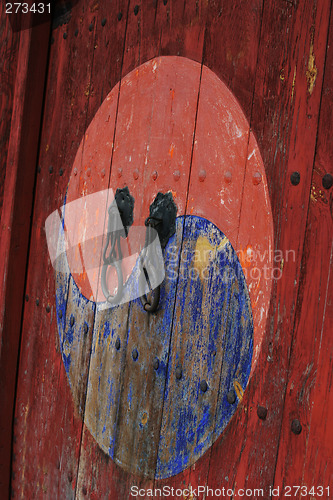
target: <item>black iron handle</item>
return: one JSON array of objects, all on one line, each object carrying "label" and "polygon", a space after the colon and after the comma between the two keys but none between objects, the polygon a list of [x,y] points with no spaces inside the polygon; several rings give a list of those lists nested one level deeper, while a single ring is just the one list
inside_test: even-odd
[{"label": "black iron handle", "polygon": [[[103,252],[103,263],[101,275],[101,281],[102,291],[107,301],[111,304],[116,304],[122,296],[123,290],[123,278],[121,266],[122,256],[120,241],[120,235],[125,239],[128,235],[128,231],[133,222],[134,198],[130,195],[128,187],[116,190],[115,199],[110,206],[108,210],[108,219],[107,240]],[[115,295],[111,295],[107,285],[106,274],[109,266],[115,267],[117,274],[118,287]],[[109,246],[110,248],[107,256]]]},{"label": "black iron handle", "polygon": [[[154,235],[156,235],[152,229],[154,227],[152,223],[146,221],[147,228],[146,232],[145,247],[143,254],[141,256],[141,269],[139,286],[141,291],[145,288],[146,282],[150,282],[149,275],[153,277],[152,282],[154,283],[156,275],[155,270],[153,257],[151,253],[152,244]],[[140,298],[142,304],[145,311],[150,312],[155,312],[158,307],[160,296],[160,284],[154,289],[149,292],[150,300],[148,298],[146,294],[143,292]],[[148,272],[147,265],[150,269],[150,275]]]},{"label": "black iron handle", "polygon": [[[140,290],[144,284],[149,281],[147,265],[149,265],[153,284],[157,273],[154,266],[154,257],[151,253],[152,246],[152,242],[157,232],[162,250],[164,249],[169,239],[176,231],[176,220],[177,208],[174,202],[171,191],[165,194],[159,192],[150,207],[150,214],[144,223],[147,227],[146,233],[145,248],[141,258]],[[150,312],[155,312],[158,308],[160,297],[160,284],[156,288],[151,290],[149,301],[146,294],[142,293],[140,299],[145,311]]]}]

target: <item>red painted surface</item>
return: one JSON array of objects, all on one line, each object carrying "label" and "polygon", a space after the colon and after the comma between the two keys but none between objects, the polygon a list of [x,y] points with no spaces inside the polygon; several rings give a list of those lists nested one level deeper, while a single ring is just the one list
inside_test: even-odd
[{"label": "red painted surface", "polygon": [[[247,215],[246,222],[253,227],[253,236],[248,235],[247,244],[251,243],[254,252],[264,254],[264,259],[257,262],[259,274],[272,242],[272,224],[265,176],[258,148],[253,138],[249,142],[249,126],[238,104],[226,86],[205,66],[201,72],[201,65],[188,59],[177,57],[164,57],[154,59],[138,68],[125,77],[121,83],[119,105],[117,110],[118,85],[108,95],[87,130],[75,159],[70,179],[65,212],[65,228],[70,231],[72,243],[98,235],[90,246],[81,245],[80,251],[67,252],[70,268],[82,294],[97,302],[105,300],[99,285],[99,266],[102,254],[103,242],[100,236],[103,232],[104,214],[112,199],[104,200],[102,194],[108,186],[114,190],[120,186],[127,185],[135,199],[134,214],[134,226],[142,226],[149,211],[149,205],[159,191],[171,190],[178,206],[178,215],[185,214],[185,201],[189,199],[188,213],[204,217],[216,224],[229,237],[236,248],[247,156],[250,183],[247,197],[243,196],[243,211]],[[84,422],[104,450],[109,451],[107,437],[114,425],[113,419],[106,423],[107,432],[97,428],[95,422],[106,411],[107,401],[105,392],[99,390],[106,373],[111,376],[115,371],[105,353],[96,354],[104,325],[97,315],[94,326],[93,349],[89,370],[89,388]],[[268,309],[271,278],[252,279],[250,272],[248,284],[253,303],[262,298],[261,315],[265,318],[265,300]],[[71,205],[76,198],[98,193],[99,206],[77,210],[77,217],[71,221]],[[259,352],[262,338],[261,326],[255,316],[254,334],[255,348]],[[138,314],[131,313],[131,341],[140,319]],[[250,216],[253,196],[262,209],[258,215]],[[113,328],[128,324],[128,318],[118,315]],[[260,245],[261,225],[265,222],[264,243]],[[121,422],[117,426],[124,442],[126,433]],[[85,262],[85,273],[72,272]],[[154,326],[143,323],[141,327],[154,333]],[[242,257],[245,274],[248,266],[247,255]],[[75,374],[69,373],[71,385],[75,384]],[[231,168],[234,178],[226,176]],[[192,166],[193,140],[195,153]],[[206,197],[202,197],[201,189],[205,189]],[[119,371],[125,372],[126,362]],[[199,170],[198,165],[205,166],[205,170]],[[114,153],[112,140],[115,134]],[[127,391],[123,381],[123,392]],[[127,332],[126,328],[124,332],[126,342]],[[153,383],[149,390],[154,391]],[[197,106],[199,94],[199,112]],[[256,187],[262,183],[262,189]],[[104,363],[104,370],[99,367]],[[111,165],[111,181],[109,170]]]},{"label": "red painted surface", "polygon": [[[215,484],[216,473],[219,468],[225,471],[230,483],[251,488],[257,487],[259,482],[265,488],[274,483],[274,472],[281,428],[281,421],[285,395],[290,352],[294,328],[295,305],[297,300],[307,209],[309,201],[311,174],[313,166],[325,53],[329,7],[328,2],[321,2],[314,11],[313,2],[304,2],[300,8],[291,10],[286,4],[265,5],[262,24],[261,43],[253,108],[252,126],[256,132],[266,168],[272,205],[276,247],[284,252],[291,249],[295,251],[295,259],[285,259],[283,277],[274,284],[273,293],[266,333],[257,367],[244,402],[247,412],[239,415],[239,420],[233,422],[221,443],[212,454],[212,463],[217,465],[210,470],[209,483]],[[308,67],[312,41],[314,45],[315,63],[318,70],[313,91],[308,85],[306,70],[299,69]],[[258,404],[269,409],[266,421],[258,419],[256,412]],[[302,176],[299,186],[293,186],[290,181],[290,174],[297,169]],[[240,427],[248,429],[239,445],[234,446]],[[288,60],[282,55],[284,46],[296,48],[288,53]],[[289,426],[288,441],[295,438]]]},{"label": "red painted surface", "polygon": [[[53,31],[39,158],[41,171],[37,179],[26,289],[29,299],[24,308],[14,433],[12,486],[15,496],[65,498],[78,497],[128,499],[131,483],[146,484],[142,479],[126,475],[100,451],[82,422],[74,406],[57,345],[54,311],[54,280],[43,232],[45,218],[62,203],[79,143],[102,101],[119,80],[146,60],[162,55],[180,55],[202,62],[224,81],[242,105],[244,112],[261,151],[273,213],[275,249],[284,251],[283,275],[275,283],[260,355],[248,389],[235,417],[220,440],[193,468],[167,482],[170,486],[183,484],[256,488],[300,483],[310,486],[330,482],[332,471],[330,460],[332,435],[329,426],[332,410],[330,391],[332,369],[330,337],[332,325],[331,274],[331,192],[321,188],[322,174],[331,170],[331,50],[326,51],[331,5],[325,0],[298,2],[221,2],[157,2],[147,0],[140,2],[117,1],[111,10],[105,2],[83,2],[76,5],[69,23]],[[17,200],[14,171],[12,184],[6,182],[5,192],[8,226]],[[5,360],[9,368],[16,364],[18,334],[10,336],[11,329],[3,329],[13,354]],[[249,213],[240,217],[239,241],[248,246],[247,220]],[[292,418],[299,418],[303,428],[298,437],[290,432]],[[264,183],[255,184],[247,169],[244,182],[250,184],[252,190],[263,189]],[[257,418],[257,405],[267,406],[268,412],[265,422]],[[290,173],[300,171],[301,181],[297,187],[290,184]],[[20,142],[14,134],[20,129],[15,126],[11,139],[14,149]],[[11,243],[2,238],[1,250],[5,255]],[[295,258],[286,262],[285,253],[289,250],[295,250]],[[17,319],[17,309],[9,306],[10,320]],[[257,206],[251,206],[251,215],[262,216]],[[2,275],[12,268],[4,258]],[[7,386],[10,398],[14,398],[14,386]],[[122,150],[114,149],[114,162]],[[7,429],[11,419],[10,410],[7,415]],[[107,21],[103,29],[100,21],[105,17]],[[23,244],[20,256],[27,255]],[[134,14],[136,3],[140,9]]]},{"label": "red painted surface", "polygon": [[[333,250],[332,187],[329,191],[323,187],[322,180],[325,173],[332,172],[331,159],[333,143],[327,124],[331,121],[333,100],[331,90],[333,83],[333,51],[331,47],[333,39],[333,31],[331,26],[328,39],[328,50],[326,56],[326,67],[322,91],[322,98],[319,115],[318,137],[311,182],[310,196],[301,268],[301,282],[297,303],[292,348],[288,373],[288,382],[282,422],[279,451],[276,470],[276,484],[305,484],[308,488],[332,484],[333,474],[332,450],[333,446],[333,434],[330,428],[330,419],[333,414],[333,398],[331,394],[332,353],[332,290]],[[288,437],[291,421],[295,418],[299,419],[303,430],[299,436]]]},{"label": "red painted surface", "polygon": [[[254,333],[254,356],[252,366],[252,372],[259,354],[265,328],[270,299],[273,270],[273,264],[270,254],[273,248],[273,224],[265,172],[258,146],[247,121],[237,101],[225,85],[207,68],[203,66],[200,89],[196,130],[188,200],[187,213],[205,217],[219,227],[227,237],[236,251],[244,271],[253,311]],[[202,196],[203,190],[206,196]]]},{"label": "red painted surface", "polygon": [[19,36],[12,33],[9,20],[4,12],[5,8],[5,3],[0,5],[0,23],[1,40],[0,71],[2,75],[2,80],[0,90],[1,99],[0,102],[0,114],[1,118],[0,129],[0,148],[2,152],[0,163],[0,209],[2,209],[4,190],[4,185],[6,170],[6,161],[7,157],[10,132],[10,128],[13,108],[13,94],[17,65],[17,54],[18,50]]},{"label": "red painted surface", "polygon": [[[54,303],[54,272],[49,260],[44,230],[45,218],[63,203],[71,166],[86,127],[87,114],[92,90],[90,83],[91,69],[94,52],[94,34],[88,30],[95,15],[85,15],[84,4],[80,3],[75,6],[76,22],[64,26],[53,33],[55,41],[51,46],[41,141],[38,161],[41,169],[37,176],[36,190],[26,291],[30,298],[25,307],[22,334],[20,369],[15,412],[17,423],[14,430],[13,462],[12,466],[14,477],[12,488],[16,496],[49,496],[53,498],[70,498],[75,491],[82,430],[82,421],[74,406],[59,352]],[[63,32],[68,32],[68,37],[72,42],[69,50]],[[82,40],[82,33],[90,35],[88,42]],[[36,445],[40,459],[36,464]],[[81,29],[77,37],[73,34],[77,28]],[[50,305],[50,312],[45,311]],[[80,51],[80,57],[75,56]],[[48,392],[52,388],[52,395]]]},{"label": "red painted surface", "polygon": [[17,58],[17,64],[10,132],[6,162],[6,172],[1,219],[0,298],[0,394],[1,406],[7,410],[0,412],[0,489],[4,492],[9,491],[10,468],[12,437],[12,421],[14,412],[18,354],[19,350],[26,267],[28,250],[35,175],[42,107],[42,99],[45,81],[45,74],[47,58],[47,43],[49,31],[49,23],[32,30],[27,30],[20,35]]}]

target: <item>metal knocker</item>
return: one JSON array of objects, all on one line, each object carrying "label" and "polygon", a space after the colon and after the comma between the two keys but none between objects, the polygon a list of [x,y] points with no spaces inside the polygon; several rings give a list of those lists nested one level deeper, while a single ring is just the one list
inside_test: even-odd
[{"label": "metal knocker", "polygon": [[[125,188],[117,189],[114,200],[108,210],[108,217],[107,240],[103,252],[103,265],[101,275],[101,284],[103,293],[107,301],[111,304],[116,304],[122,295],[123,289],[123,278],[121,266],[122,255],[120,241],[120,237],[127,238],[129,228],[133,223],[134,198],[130,194],[127,185]],[[117,274],[118,287],[115,295],[110,294],[106,281],[106,274],[109,265],[115,267]],[[110,249],[107,255],[109,245]]]},{"label": "metal knocker", "polygon": [[[171,191],[165,194],[159,192],[150,207],[150,214],[145,222],[146,228],[145,246],[141,256],[141,270],[139,287],[142,292],[147,280],[149,284],[154,283],[157,274],[156,270],[157,260],[154,250],[156,248],[152,243],[158,234],[161,248],[163,251],[169,239],[176,232],[176,220],[177,208],[174,202]],[[147,312],[152,312],[156,311],[159,303],[160,295],[160,284],[156,288],[151,290],[150,294],[150,300],[148,300],[147,295],[143,292],[140,298],[142,305]],[[147,265],[149,268],[150,273],[148,273]],[[153,279],[148,279],[150,275]]]}]

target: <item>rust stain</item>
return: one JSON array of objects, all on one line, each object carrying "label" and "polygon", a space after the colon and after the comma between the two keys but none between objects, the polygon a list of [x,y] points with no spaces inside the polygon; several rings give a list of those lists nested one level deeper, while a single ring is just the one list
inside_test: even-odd
[{"label": "rust stain", "polygon": [[312,185],[310,196],[311,201],[315,203],[319,200],[326,204],[328,203],[327,197],[323,191],[314,185]]},{"label": "rust stain", "polygon": [[203,236],[199,236],[197,240],[195,250],[194,267],[198,272],[200,277],[203,278],[204,276],[204,271],[209,265],[214,253],[215,247],[211,244],[207,238]]},{"label": "rust stain", "polygon": [[24,423],[23,427],[24,431],[23,442],[23,447],[22,445],[23,452],[22,463],[23,465],[21,477],[22,479],[22,484],[24,484],[26,466],[27,464],[25,457],[27,449],[26,442],[28,426],[27,425],[27,420],[29,412],[29,405],[27,404],[23,410],[24,412],[23,417]]},{"label": "rust stain", "polygon": [[251,265],[253,261],[253,249],[251,245],[249,244],[243,249],[242,247],[237,253],[239,261],[243,269],[251,267]]},{"label": "rust stain", "polygon": [[172,160],[173,156],[175,147],[174,144],[171,144],[169,150],[169,155],[171,158]]},{"label": "rust stain", "polygon": [[97,10],[99,10],[99,1],[97,0],[95,0],[90,8],[90,12],[92,13],[96,11]]},{"label": "rust stain", "polygon": [[313,185],[311,190],[310,197],[311,200],[316,203],[317,201],[317,194],[315,186]]},{"label": "rust stain", "polygon": [[308,64],[308,68],[306,72],[306,76],[308,88],[308,93],[312,94],[316,79],[318,70],[315,64],[315,58],[313,50],[314,46],[313,35],[311,38],[309,57]]},{"label": "rust stain", "polygon": [[148,414],[145,412],[144,412],[141,419],[141,423],[143,426],[147,424],[148,418]]},{"label": "rust stain", "polygon": [[71,349],[68,341],[66,340],[63,344],[63,351],[66,356],[70,356],[69,355],[71,351]]},{"label": "rust stain", "polygon": [[86,89],[84,92],[84,94],[87,98],[91,95],[92,96],[94,96],[94,89],[93,91],[92,86],[90,80],[87,84]]},{"label": "rust stain", "polygon": [[206,237],[199,236],[197,240],[195,249],[194,268],[198,271],[199,275],[203,280],[204,276],[204,273],[207,268],[212,260],[216,257],[216,252],[223,250],[225,246],[228,241],[227,237],[224,237],[218,246],[213,246]]},{"label": "rust stain", "polygon": [[224,237],[219,245],[216,249],[216,251],[221,251],[223,248],[224,250],[224,248],[228,241],[228,238],[226,237]]},{"label": "rust stain", "polygon": [[[190,495],[186,495],[184,492],[183,495],[184,500],[195,500],[194,496],[193,498],[193,493],[190,493]],[[189,490],[191,487],[192,486],[189,486]]]},{"label": "rust stain", "polygon": [[295,88],[296,74],[296,67],[295,65],[294,72],[292,86],[291,101],[293,101]]},{"label": "rust stain", "polygon": [[242,400],[244,392],[242,387],[238,381],[236,379],[233,383],[235,391],[240,402]]},{"label": "rust stain", "polygon": [[283,257],[281,261],[280,267],[281,273],[283,271],[284,265],[284,260]]}]

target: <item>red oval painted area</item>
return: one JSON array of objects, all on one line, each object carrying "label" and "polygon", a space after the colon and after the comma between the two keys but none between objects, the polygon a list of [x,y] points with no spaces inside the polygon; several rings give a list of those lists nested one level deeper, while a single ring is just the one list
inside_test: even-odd
[{"label": "red oval painted area", "polygon": [[[264,331],[270,298],[273,269],[272,253],[273,245],[273,226],[265,172],[258,146],[240,106],[225,84],[209,69],[191,60],[180,57],[161,57],[147,62],[130,73],[122,80],[119,95],[119,84],[114,87],[102,104],[91,123],[82,141],[74,162],[67,195],[67,203],[84,196],[110,188],[114,191],[127,185],[135,199],[134,226],[142,226],[149,211],[149,206],[159,191],[171,191],[178,207],[178,215],[189,214],[204,217],[212,222],[223,231],[236,251],[244,271],[253,310],[254,332],[254,347],[253,368],[257,359]],[[104,301],[99,284],[99,269],[88,269],[85,263],[99,258],[102,250],[102,238],[96,238],[95,244],[84,249],[77,245],[68,257],[70,268],[78,269],[77,260],[82,261],[82,272],[73,272],[74,279],[84,296],[94,301]],[[89,231],[95,232],[98,224],[102,233],[104,226],[104,216],[99,205],[94,213],[82,211],[73,225],[74,240],[89,239]],[[129,259],[124,274],[128,275],[135,261]],[[114,277],[110,275],[111,290]],[[105,210],[111,201],[107,200]]]}]

